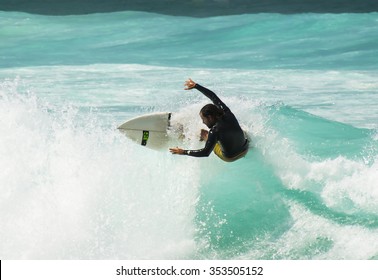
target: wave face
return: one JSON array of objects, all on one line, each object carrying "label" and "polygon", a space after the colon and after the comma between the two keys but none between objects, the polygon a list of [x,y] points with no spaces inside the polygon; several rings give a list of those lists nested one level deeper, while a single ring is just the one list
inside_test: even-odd
[{"label": "wave face", "polygon": [[[87,15],[45,16],[14,12],[0,12],[0,136],[0,259],[378,259],[378,165],[377,32],[378,14],[262,14],[191,18],[128,11]],[[208,100],[195,91],[183,91],[182,86],[187,76],[215,91],[235,114],[252,139],[252,148],[245,158],[231,164],[222,162],[213,155],[203,159],[175,156],[166,151],[156,152],[134,144],[114,129],[126,119],[150,112],[171,111],[176,120],[183,123],[188,137],[182,144],[184,148],[198,148],[203,144],[197,141],[198,132],[203,128],[198,112]]]}]

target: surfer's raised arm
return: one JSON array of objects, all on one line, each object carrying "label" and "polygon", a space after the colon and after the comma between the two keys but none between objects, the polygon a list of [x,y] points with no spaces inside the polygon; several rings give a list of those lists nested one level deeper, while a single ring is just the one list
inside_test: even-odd
[{"label": "surfer's raised arm", "polygon": [[190,90],[194,88],[198,90],[211,100],[217,107],[225,112],[230,111],[230,110],[221,100],[214,92],[198,84],[189,78],[185,83],[185,90]]}]

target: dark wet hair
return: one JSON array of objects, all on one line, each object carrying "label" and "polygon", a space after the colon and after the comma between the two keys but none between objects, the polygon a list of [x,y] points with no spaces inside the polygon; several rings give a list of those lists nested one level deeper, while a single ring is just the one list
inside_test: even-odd
[{"label": "dark wet hair", "polygon": [[203,116],[207,118],[207,117],[212,116],[217,119],[222,117],[224,115],[224,111],[213,104],[207,104],[202,108],[200,112]]}]

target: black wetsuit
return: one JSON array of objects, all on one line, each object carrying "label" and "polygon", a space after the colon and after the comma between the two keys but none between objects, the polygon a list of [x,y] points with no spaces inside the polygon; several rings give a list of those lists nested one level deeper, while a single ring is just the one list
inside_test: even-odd
[{"label": "black wetsuit", "polygon": [[225,157],[230,158],[236,157],[248,149],[248,141],[235,116],[230,110],[219,98],[214,92],[198,84],[194,87],[201,92],[213,102],[216,106],[224,111],[224,114],[209,131],[207,140],[204,148],[199,150],[189,150],[185,151],[185,154],[196,157],[206,157],[210,155],[218,141],[221,146],[222,153]]}]

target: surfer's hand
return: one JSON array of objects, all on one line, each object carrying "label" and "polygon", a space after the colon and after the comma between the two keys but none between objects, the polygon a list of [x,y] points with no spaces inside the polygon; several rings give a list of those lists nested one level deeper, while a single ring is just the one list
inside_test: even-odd
[{"label": "surfer's hand", "polygon": [[200,137],[200,141],[207,141],[208,137],[208,131],[203,129],[201,129]]},{"label": "surfer's hand", "polygon": [[185,84],[185,90],[189,90],[195,87],[196,85],[196,83],[192,80],[190,78],[185,82],[184,86]]},{"label": "surfer's hand", "polygon": [[169,149],[172,154],[178,154],[182,155],[184,154],[184,150],[180,148],[176,147],[177,148],[171,148]]}]

